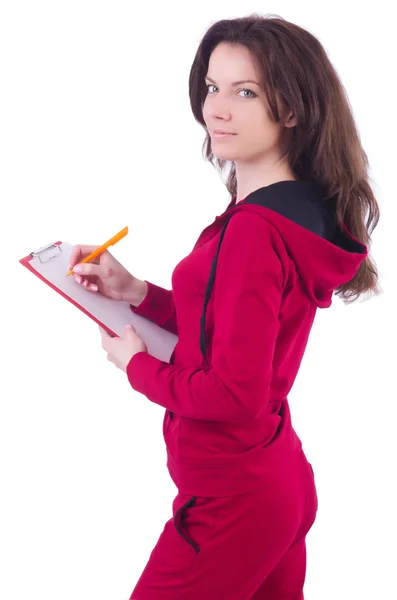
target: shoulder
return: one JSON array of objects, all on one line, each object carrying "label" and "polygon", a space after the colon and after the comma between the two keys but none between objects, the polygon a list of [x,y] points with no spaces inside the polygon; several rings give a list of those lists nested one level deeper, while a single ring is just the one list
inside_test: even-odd
[{"label": "shoulder", "polygon": [[285,245],[282,237],[276,226],[263,214],[254,211],[246,210],[238,210],[231,214],[229,220],[225,225],[224,237],[223,242],[228,244],[243,244],[254,249],[258,252],[268,252],[270,246],[277,252],[284,254],[285,250]]},{"label": "shoulder", "polygon": [[219,252],[219,261],[225,268],[235,274],[237,268],[239,272],[244,271],[246,276],[266,273],[278,274],[284,281],[287,276],[289,265],[288,255],[282,238],[276,227],[267,219],[256,213],[244,210],[233,213],[226,225]]}]

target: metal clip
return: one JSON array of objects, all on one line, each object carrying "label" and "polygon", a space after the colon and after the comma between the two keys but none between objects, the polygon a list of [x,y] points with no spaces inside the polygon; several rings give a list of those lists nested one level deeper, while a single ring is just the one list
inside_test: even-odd
[{"label": "metal clip", "polygon": [[49,244],[41,248],[36,251],[30,253],[31,257],[38,257],[41,263],[46,263],[51,259],[57,257],[62,251],[60,245],[54,244]]}]

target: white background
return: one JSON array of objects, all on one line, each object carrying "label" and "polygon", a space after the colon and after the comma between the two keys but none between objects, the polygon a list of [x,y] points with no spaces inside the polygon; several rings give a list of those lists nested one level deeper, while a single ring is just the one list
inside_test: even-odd
[{"label": "white background", "polygon": [[230,198],[215,170],[200,157],[204,133],[191,114],[188,96],[188,73],[201,37],[212,21],[255,13],[276,13],[310,30],[322,41],[345,86],[371,166],[371,178],[383,214],[370,248],[381,274],[382,296],[347,307],[336,297],[331,308],[318,312],[299,375],[289,397],[295,427],[315,470],[320,505],[317,520],[308,537],[308,565],[305,591],[307,600],[396,599],[396,440],[396,393],[392,376],[396,365],[395,172],[396,119],[393,93],[395,40],[394,25],[385,2],[367,6],[335,1],[327,7],[314,2],[247,2],[240,0],[197,3],[154,2],[138,5],[130,1],[2,1],[0,19],[1,215],[1,307],[0,450],[1,464],[0,597],[5,600],[127,600],[164,525],[176,492],[166,469],[162,430],[163,409],[131,390],[124,374],[107,361],[96,325],[22,267],[17,261],[34,249],[56,240],[100,244],[127,224],[131,232],[112,252],[136,275],[169,288],[173,266],[189,252],[202,229],[224,210]]}]

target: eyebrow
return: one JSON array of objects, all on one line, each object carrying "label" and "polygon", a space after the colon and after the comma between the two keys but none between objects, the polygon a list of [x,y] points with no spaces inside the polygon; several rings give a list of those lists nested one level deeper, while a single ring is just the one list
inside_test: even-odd
[{"label": "eyebrow", "polygon": [[[243,80],[235,82],[234,82],[230,85],[234,86],[239,85],[245,83],[252,83],[259,86],[260,88],[260,85],[256,82],[252,80]],[[205,76],[205,78],[215,84],[216,82],[208,76]]]}]

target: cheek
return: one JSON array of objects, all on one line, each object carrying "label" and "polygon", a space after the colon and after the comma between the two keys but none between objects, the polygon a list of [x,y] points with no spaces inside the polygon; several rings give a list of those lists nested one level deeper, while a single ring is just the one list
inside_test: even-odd
[{"label": "cheek", "polygon": [[206,125],[208,124],[208,113],[209,113],[208,109],[208,105],[206,101],[205,100],[202,110],[203,119]]},{"label": "cheek", "polygon": [[253,112],[243,124],[242,131],[253,140],[271,141],[277,138],[279,128],[278,124],[271,121],[263,111],[258,111],[257,113]]}]

